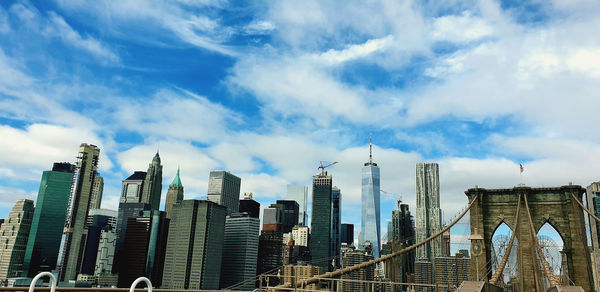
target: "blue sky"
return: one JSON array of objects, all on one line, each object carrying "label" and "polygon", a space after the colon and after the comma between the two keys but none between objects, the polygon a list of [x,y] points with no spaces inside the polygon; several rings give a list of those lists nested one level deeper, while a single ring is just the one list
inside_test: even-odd
[{"label": "blue sky", "polygon": [[[123,1],[1,1],[0,8],[0,217],[7,215],[15,199],[36,197],[41,173],[57,161],[73,161],[80,142],[94,143],[101,147],[100,173],[105,179],[103,207],[116,209],[122,180],[135,170],[145,170],[159,144],[164,168],[164,188],[170,183],[179,165],[186,198],[204,197],[210,169],[226,169],[242,177],[242,192],[251,191],[264,206],[284,196],[287,183],[308,185],[320,161],[340,161],[329,170],[343,194],[343,221],[360,226],[360,167],[368,158],[368,136],[373,133],[374,159],[381,167],[382,189],[392,194],[382,198],[382,228],[400,194],[414,211],[414,164],[423,160],[440,163],[441,199],[446,221],[467,204],[463,191],[470,187],[512,187],[520,182],[518,163],[525,164],[524,183],[534,186],[557,186],[571,182],[585,186],[599,179],[600,140],[597,134],[600,82],[600,39],[595,36],[600,26],[598,1],[414,1],[250,1]],[[455,231],[457,243],[466,237]]]}]

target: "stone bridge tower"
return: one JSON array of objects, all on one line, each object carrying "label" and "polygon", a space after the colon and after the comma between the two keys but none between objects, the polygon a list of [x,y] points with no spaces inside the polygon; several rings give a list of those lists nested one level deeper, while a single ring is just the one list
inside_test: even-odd
[{"label": "stone bridge tower", "polygon": [[[519,272],[519,291],[538,291],[543,288],[544,277],[542,272],[533,265],[538,265],[534,250],[535,246],[531,238],[531,231],[524,200],[527,200],[536,234],[543,225],[547,222],[555,228],[562,238],[566,257],[567,270],[569,279],[586,291],[593,291],[593,281],[591,271],[591,262],[588,248],[583,211],[577,203],[571,197],[571,193],[581,200],[586,190],[580,186],[570,185],[561,187],[545,188],[533,188],[520,186],[509,189],[494,189],[474,188],[464,191],[470,201],[477,197],[478,201],[473,205],[470,211],[470,217],[471,235],[483,236],[483,244],[479,245],[475,244],[471,246],[473,256],[471,262],[470,275],[474,281],[481,280],[488,281],[491,276],[491,249],[492,237],[497,228],[504,222],[514,231],[516,226],[518,244],[517,249]],[[513,223],[520,193],[522,199],[518,224]],[[483,279],[474,279],[478,273]]]}]

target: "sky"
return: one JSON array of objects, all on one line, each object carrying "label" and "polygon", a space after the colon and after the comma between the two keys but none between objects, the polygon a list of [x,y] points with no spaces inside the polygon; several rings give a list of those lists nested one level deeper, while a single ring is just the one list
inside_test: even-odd
[{"label": "sky", "polygon": [[[415,210],[415,163],[436,161],[440,166],[441,205],[446,223],[468,204],[464,191],[470,187],[507,188],[522,183],[532,186],[588,185],[600,175],[600,139],[597,132],[600,121],[600,38],[595,37],[600,29],[600,2],[593,0],[527,1],[236,1],[212,0],[190,1],[96,1],[61,0],[55,1],[0,1],[0,217],[6,217],[16,199],[36,197],[42,172],[58,161],[74,162],[80,143],[93,143],[101,148],[99,172],[106,179],[102,208],[117,209],[121,181],[136,170],[146,170],[158,148],[163,164],[163,204],[167,188],[179,166],[186,199],[206,197],[209,170],[226,169],[242,178],[242,192],[252,192],[263,207],[285,197],[287,183],[309,185],[320,161],[339,163],[327,169],[342,192],[342,222],[354,223],[360,232],[360,170],[368,158],[369,133],[373,135],[373,159],[381,167],[381,224],[383,230],[399,197]],[[465,242],[468,231],[453,231],[454,242]],[[526,169],[520,177],[519,163]]]}]

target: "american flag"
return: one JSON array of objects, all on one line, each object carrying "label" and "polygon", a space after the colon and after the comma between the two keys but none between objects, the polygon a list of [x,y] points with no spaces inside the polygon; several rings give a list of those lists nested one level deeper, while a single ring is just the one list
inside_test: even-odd
[{"label": "american flag", "polygon": [[520,173],[523,173],[524,172],[524,168],[522,164],[520,164]]}]

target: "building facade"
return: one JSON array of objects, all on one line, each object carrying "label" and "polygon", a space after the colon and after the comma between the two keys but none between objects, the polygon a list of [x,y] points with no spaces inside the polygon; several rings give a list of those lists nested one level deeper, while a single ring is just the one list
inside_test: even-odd
[{"label": "building facade", "polygon": [[299,206],[298,225],[307,226],[307,205],[308,187],[300,185],[287,184],[286,200],[293,200],[297,202]]},{"label": "building facade", "polygon": [[282,216],[283,232],[286,233],[291,232],[294,226],[298,225],[299,204],[295,201],[291,200],[277,200],[275,204],[282,206]]},{"label": "building facade", "polygon": [[227,215],[238,212],[239,208],[239,203],[241,179],[227,171],[211,171],[209,176],[208,191],[208,200],[227,207]]},{"label": "building facade", "polygon": [[102,200],[103,190],[104,186],[104,182],[103,177],[97,175],[94,181],[92,188],[92,190],[90,202],[90,209],[100,209]]},{"label": "building facade", "polygon": [[380,253],[381,243],[380,204],[380,170],[376,163],[372,162],[372,144],[370,144],[370,150],[369,161],[365,163],[362,169],[362,181],[361,204],[361,243],[368,241],[373,245],[373,254],[374,258],[378,258]]},{"label": "building facade", "polygon": [[58,275],[59,281],[74,280],[81,269],[83,252],[81,249],[85,248],[87,233],[85,228],[85,224],[91,202],[93,187],[95,183],[97,175],[97,170],[100,150],[96,145],[80,144],[79,153],[77,159],[66,216],[57,264]]},{"label": "building facade", "polygon": [[[406,247],[413,245],[415,242],[415,233],[414,220],[409,209],[409,204],[403,204],[402,201],[398,200],[396,209],[392,211],[391,229],[391,233],[388,238],[392,248],[392,253]],[[395,259],[393,268],[394,272],[391,279],[393,281],[404,282],[408,282],[408,276],[414,273],[414,265],[416,252],[413,250]]]},{"label": "building facade", "polygon": [[135,171],[134,173],[122,181],[122,191],[120,201],[120,203],[142,203],[142,196],[147,173],[143,171]]},{"label": "building facade", "polygon": [[[355,281],[374,281],[375,267],[372,265],[368,267],[342,275],[341,291],[348,292],[366,292],[371,291],[369,284],[357,282]],[[342,268],[353,266],[367,261],[374,260],[373,256],[361,250],[357,250],[352,248],[347,248],[342,257]],[[353,280],[351,281],[342,281],[344,280]]]},{"label": "building facade", "polygon": [[101,232],[96,259],[94,275],[101,275],[112,274],[112,267],[115,254],[116,238],[116,233],[114,228],[113,230],[110,226],[106,226]]},{"label": "building facade", "polygon": [[259,218],[260,210],[260,203],[254,200],[253,201],[253,196],[251,192],[246,192],[243,199],[239,201],[239,213],[248,213],[251,217],[255,218]]},{"label": "building facade", "polygon": [[162,167],[160,157],[157,151],[149,166],[146,175],[142,192],[142,198],[141,202],[145,203],[150,204],[152,210],[159,210],[161,198],[162,184]]},{"label": "building facade", "polygon": [[[600,287],[600,222],[598,222],[589,215],[588,216],[588,222],[590,222],[590,234],[592,246],[591,254],[594,283],[596,287]],[[588,209],[597,216],[600,216],[600,182],[595,182],[586,187],[586,193],[587,205]]]},{"label": "building facade", "polygon": [[[300,281],[307,279],[311,277],[319,275],[323,273],[323,270],[319,266],[309,265],[285,265],[283,269],[282,275],[284,284],[293,285]],[[305,286],[305,289],[312,291],[321,289],[315,284],[312,284]]]},{"label": "building facade", "polygon": [[342,196],[341,191],[338,187],[334,186],[332,189],[332,204],[331,209],[332,211],[331,226],[330,253],[330,257],[334,257],[335,261],[334,264],[334,268],[339,268],[341,264],[340,249],[341,251],[341,202]]},{"label": "building facade", "polygon": [[331,236],[332,230],[331,226],[332,220],[332,177],[325,172],[317,175],[313,176],[313,180],[311,226],[310,249],[313,263],[318,266],[324,271],[329,271],[331,262],[330,257]]},{"label": "building facade", "polygon": [[211,201],[195,200],[183,200],[182,203],[174,205],[169,231],[163,273],[162,288],[173,289],[215,290],[219,289],[222,259],[222,251],[224,240],[224,230],[227,208]]},{"label": "building facade", "polygon": [[90,209],[86,222],[87,236],[82,266],[80,272],[81,274],[90,275],[94,274],[101,235],[102,231],[107,227],[113,230],[116,228],[117,218],[117,211],[104,209]]},{"label": "building facade", "polygon": [[226,288],[239,283],[244,283],[235,289],[254,290],[256,281],[254,280],[257,270],[260,222],[259,218],[252,217],[247,213],[234,213],[226,218],[223,249],[223,260],[221,270],[221,288]]},{"label": "building facade", "polygon": [[439,284],[456,289],[464,281],[469,281],[469,272],[470,258],[466,257],[461,253],[458,253],[454,256],[450,256],[440,257],[436,258],[434,263],[435,267],[435,274],[436,284]]},{"label": "building facade", "polygon": [[341,226],[341,244],[345,243],[348,245],[352,245],[354,242],[354,226],[353,224],[343,223]]},{"label": "building facade", "polygon": [[43,271],[48,271],[56,269],[56,264],[66,216],[65,211],[68,205],[71,184],[73,177],[74,165],[69,163],[54,163],[52,170],[43,172],[30,231],[23,263],[23,272],[21,276],[26,277],[33,277]]},{"label": "building facade", "polygon": [[291,236],[294,241],[296,246],[301,246],[308,247],[309,245],[309,227],[303,226],[295,226],[292,230],[292,236]]},{"label": "building facade", "polygon": [[7,218],[0,227],[0,281],[4,281],[11,278],[20,276],[23,272],[23,262],[34,214],[34,202],[31,200],[18,200],[13,207]]},{"label": "building facade", "polygon": [[[442,222],[440,205],[439,172],[439,167],[437,163],[417,163],[416,168],[416,242],[422,241],[440,231],[442,227]],[[443,256],[443,238],[439,237],[418,248],[416,256],[417,260],[426,259],[432,264],[434,258]]]},{"label": "building facade", "polygon": [[172,215],[172,209],[174,205],[182,202],[184,198],[184,188],[181,182],[180,177],[180,171],[178,167],[176,175],[172,182],[169,186],[166,197],[165,209],[166,211],[166,217],[170,219]]}]

